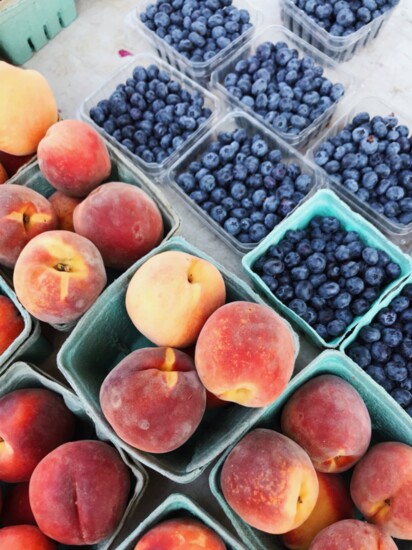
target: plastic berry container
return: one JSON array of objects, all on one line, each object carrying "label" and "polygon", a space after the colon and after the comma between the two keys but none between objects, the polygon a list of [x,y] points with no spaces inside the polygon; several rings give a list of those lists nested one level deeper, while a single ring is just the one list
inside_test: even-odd
[{"label": "plastic berry container", "polygon": [[298,134],[294,135],[283,132],[275,128],[262,117],[229,92],[224,86],[225,75],[233,71],[238,61],[254,55],[258,47],[265,42],[270,42],[274,44],[278,42],[286,42],[289,47],[297,50],[300,58],[306,55],[312,57],[317,65],[321,66],[324,70],[324,76],[330,80],[332,84],[341,83],[345,90],[344,99],[354,92],[355,85],[354,78],[334,61],[295,35],[283,26],[277,25],[271,25],[256,33],[240,48],[223,63],[212,75],[212,89],[216,89],[217,95],[223,99],[229,108],[239,108],[247,112],[264,124],[270,131],[278,135],[291,146],[300,149],[304,147],[314,138],[321,133],[332,117],[338,104],[336,101],[320,116]]},{"label": "plastic berry container", "polygon": [[[244,407],[233,403],[226,407],[207,410],[198,428],[185,444],[171,452],[157,454],[141,451],[128,444],[118,437],[103,415],[99,400],[100,387],[107,374],[127,355],[134,350],[154,345],[140,333],[130,320],[125,307],[125,296],[129,282],[138,268],[148,259],[159,253],[171,250],[185,252],[206,259],[217,267],[223,276],[227,292],[226,303],[234,301],[246,301],[264,304],[263,300],[244,282],[218,264],[208,256],[179,237],[174,237],[151,252],[130,268],[111,285],[84,316],[61,348],[57,360],[58,367],[80,398],[99,430],[105,431],[116,445],[125,450],[132,459],[148,466],[170,479],[179,483],[188,483],[195,480],[206,468],[237,436],[247,424],[260,416],[262,409]],[[299,339],[291,328],[295,344],[296,358],[299,350]]]},{"label": "plastic berry container", "polygon": [[293,0],[279,0],[282,23],[297,35],[337,62],[343,62],[349,60],[366,45],[378,36],[382,28],[393,13],[394,8],[391,9],[362,27],[357,31],[347,36],[334,36],[321,27],[309,16],[302,10],[298,8]]},{"label": "plastic berry container", "polygon": [[[409,253],[412,251],[412,223],[404,225],[391,221],[385,216],[372,209],[367,202],[361,201],[356,195],[334,180],[333,177],[321,169],[324,174],[329,186],[346,202],[356,211],[362,215],[369,221],[376,226],[393,242]],[[410,136],[412,136],[412,116],[404,114],[378,97],[371,96],[363,98],[354,104],[324,133],[320,139],[315,142],[307,152],[307,157],[314,162],[314,158],[320,144],[331,138],[341,131],[345,126],[351,122],[355,115],[361,112],[368,112],[371,117],[379,115],[384,117],[389,115],[393,115],[397,117],[400,124],[406,124],[410,129]]]},{"label": "plastic berry container", "polygon": [[[187,149],[193,142],[197,141],[218,115],[219,109],[218,99],[211,93],[189,78],[154,55],[144,53],[133,57],[101,87],[86,98],[81,105],[79,112],[80,118],[92,125],[106,140],[119,150],[147,175],[152,178],[159,178]],[[133,69],[137,66],[147,67],[152,64],[169,73],[172,79],[177,82],[190,93],[198,92],[204,96],[204,107],[210,108],[212,112],[211,116],[202,124],[169,156],[162,163],[146,162],[140,157],[131,152],[92,120],[89,113],[91,108],[97,105],[100,100],[108,99],[115,90],[117,85],[122,84],[131,76]]]},{"label": "plastic berry container", "polygon": [[127,24],[135,31],[137,35],[143,35],[150,43],[158,56],[182,73],[186,75],[205,86],[207,86],[213,70],[224,60],[250,37],[256,27],[262,23],[263,19],[263,14],[253,5],[246,0],[234,0],[233,5],[239,9],[245,9],[249,12],[250,18],[250,23],[254,26],[217,53],[214,57],[207,61],[199,62],[195,62],[191,61],[186,57],[151,30],[140,20],[140,14],[144,12],[149,5],[154,3],[147,0],[138,0],[134,9],[127,15],[126,20]]},{"label": "plastic berry container", "polygon": [[[372,421],[372,444],[384,441],[398,441],[412,446],[412,419],[402,411],[394,407],[392,398],[354,363],[343,354],[337,351],[325,351],[293,378],[286,389],[275,403],[267,408],[257,422],[245,428],[236,443],[253,428],[262,428],[280,431],[280,420],[283,407],[296,390],[315,377],[327,374],[338,376],[353,386],[364,400]],[[220,481],[221,471],[224,463],[233,446],[230,446],[218,460],[211,471],[209,481],[211,490],[245,546],[254,550],[286,550],[279,537],[265,533],[248,525],[228,504],[222,492]],[[402,541],[400,548],[406,549],[410,546],[402,546]]]},{"label": "plastic berry container", "polygon": [[273,306],[302,329],[313,343],[322,348],[337,348],[364,317],[364,315],[356,317],[341,336],[336,337],[327,342],[305,321],[275,296],[259,275],[253,271],[253,266],[258,259],[265,254],[269,247],[279,243],[283,238],[288,230],[297,230],[306,228],[311,220],[316,216],[333,216],[339,220],[345,230],[358,232],[362,241],[369,246],[385,251],[393,262],[399,264],[401,271],[399,278],[388,284],[371,306],[374,307],[401,282],[412,273],[412,258],[404,253],[361,216],[355,213],[341,200],[331,190],[321,189],[292,213],[287,219],[282,222],[260,243],[256,249],[248,253],[242,260],[243,268],[252,281],[257,290],[263,294]]},{"label": "plastic berry container", "polygon": [[231,235],[181,189],[177,182],[178,176],[187,170],[191,162],[200,159],[201,155],[207,151],[211,143],[215,142],[220,132],[234,131],[238,128],[245,129],[249,137],[255,134],[260,134],[270,149],[279,149],[282,154],[282,162],[296,162],[301,168],[303,173],[312,176],[312,187],[300,204],[315,193],[323,184],[321,172],[298,152],[280,138],[268,130],[248,113],[236,110],[226,115],[222,120],[218,122],[194,145],[172,166],[167,175],[167,181],[176,192],[184,199],[188,206],[192,208],[194,213],[205,223],[229,246],[237,252],[244,254],[255,248],[258,243],[241,243],[235,236]]}]

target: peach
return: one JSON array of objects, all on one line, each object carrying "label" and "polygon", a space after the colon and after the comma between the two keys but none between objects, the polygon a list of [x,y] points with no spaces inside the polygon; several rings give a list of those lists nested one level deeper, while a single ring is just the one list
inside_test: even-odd
[{"label": "peach", "polygon": [[57,550],[57,545],[46,537],[37,527],[30,525],[17,525],[0,529],[0,548],[7,550]]},{"label": "peach", "polygon": [[355,519],[346,519],[333,524],[322,530],[311,543],[309,550],[398,550],[395,542],[387,535],[375,526]]},{"label": "peach", "polygon": [[172,451],[185,443],[197,428],[204,414],[206,403],[206,392],[199,379],[192,359],[183,352],[169,348],[142,348],[127,355],[109,374],[103,382],[100,393],[100,401],[104,415],[118,436],[134,447],[147,452],[160,453]]},{"label": "peach", "polygon": [[159,550],[160,548],[164,550],[225,550],[226,546],[220,537],[211,529],[199,521],[189,518],[178,518],[167,520],[160,523],[148,531],[140,540],[133,550]]},{"label": "peach", "polygon": [[282,534],[298,527],[305,522],[314,509],[318,495],[318,482],[315,470],[306,452],[290,439],[272,430],[264,429],[254,429],[241,440],[228,455],[221,472],[221,486],[224,496],[228,503],[241,518],[251,526],[271,534]]},{"label": "peach", "polygon": [[371,438],[371,421],[367,408],[358,392],[346,381],[334,375],[323,375],[312,379],[299,388],[288,401],[282,412],[281,420],[282,432],[303,447],[311,458],[316,470],[323,472],[335,473],[345,471],[352,467],[365,453],[369,446]]},{"label": "peach", "polygon": [[29,491],[30,503],[38,526],[46,535],[63,544],[72,545],[81,545],[96,544],[112,534],[118,525],[124,513],[129,495],[130,485],[129,473],[116,450],[104,442],[83,440],[66,443],[51,452],[38,464],[31,477]]},{"label": "peach", "polygon": [[292,334],[285,321],[270,308],[260,304],[239,301],[226,304],[213,313],[202,328],[196,345],[195,362],[199,376],[206,389],[222,400],[235,402],[248,407],[263,407],[273,402],[285,388],[292,374],[294,366],[294,344]]},{"label": "peach", "polygon": [[9,177],[6,170],[4,166],[0,163],[0,184],[2,184],[6,182]]},{"label": "peach", "polygon": [[35,191],[29,188],[14,184],[5,184],[0,187],[0,264],[13,269],[19,255],[27,243],[34,237],[42,233],[57,228],[57,217],[51,205],[47,199]]},{"label": "peach", "polygon": [[82,199],[69,196],[60,191],[56,191],[49,197],[49,201],[52,205],[56,213],[58,222],[58,229],[70,231],[74,231],[73,220],[73,213],[76,206],[82,202]]},{"label": "peach", "polygon": [[14,390],[0,398],[0,479],[7,482],[15,482],[28,481],[34,469],[41,459],[53,449],[72,438],[74,433],[75,418],[60,396],[49,390],[36,388]]},{"label": "peach", "polygon": [[24,329],[24,321],[22,317],[11,299],[4,295],[0,295],[0,356],[9,347]]},{"label": "peach", "polygon": [[9,486],[5,500],[4,510],[1,516],[1,522],[3,526],[18,525],[37,525],[30,506],[29,495],[29,482],[24,482]]},{"label": "peach", "polygon": [[209,316],[225,302],[226,292],[224,280],[218,269],[211,263],[201,258],[179,251],[166,251],[150,258],[136,271],[129,284],[126,295],[126,308],[131,321],[141,333],[158,346],[179,347],[188,347],[195,342],[203,325]]},{"label": "peach", "polygon": [[164,232],[162,216],[156,204],[150,196],[136,186],[127,183],[117,182],[110,182],[100,186],[89,194],[75,210],[73,218],[75,231],[92,241],[97,247],[101,253],[106,266],[118,269],[126,269],[160,243],[163,237]]},{"label": "peach", "polygon": [[317,476],[319,485],[319,495],[314,509],[306,521],[299,527],[289,532],[282,536],[282,541],[285,546],[292,550],[307,550],[314,537],[324,528],[340,520],[353,518],[355,510],[349,491],[349,487],[344,478],[338,474],[328,474],[317,472]]},{"label": "peach", "polygon": [[355,504],[367,520],[377,525],[384,531],[394,537],[401,539],[412,540],[412,447],[401,442],[384,442],[373,446],[355,468],[351,481],[350,491]]},{"label": "peach", "polygon": [[16,263],[13,279],[16,295],[27,310],[36,318],[47,323],[69,323],[76,320],[93,304],[104,287],[107,279],[103,261],[99,252],[95,245],[85,238],[72,232],[57,230],[39,235],[30,241],[20,255]]},{"label": "peach", "polygon": [[110,175],[111,165],[110,157],[104,141],[97,132],[88,124],[79,120],[63,120],[51,126],[44,137],[40,142],[37,151],[39,167],[41,172],[45,178],[54,188],[74,197],[84,197]]}]

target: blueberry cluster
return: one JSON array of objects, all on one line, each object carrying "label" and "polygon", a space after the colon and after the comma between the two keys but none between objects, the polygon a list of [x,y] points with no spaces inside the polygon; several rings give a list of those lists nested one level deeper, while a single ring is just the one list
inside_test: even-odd
[{"label": "blueberry cluster", "polygon": [[96,106],[90,109],[90,118],[132,153],[140,157],[147,163],[161,163],[168,157],[194,132],[211,116],[211,110],[204,107],[204,96],[198,92],[190,92],[181,86],[179,82],[171,79],[170,73],[150,64],[147,68],[140,66],[134,68],[132,77],[127,79],[125,84],[120,84],[108,99],[101,100]]},{"label": "blueberry cluster", "polygon": [[308,15],[321,27],[334,36],[347,36],[357,31],[398,4],[400,0],[294,0],[295,5],[302,10]]},{"label": "blueberry cluster", "polygon": [[374,318],[371,323],[360,330],[356,340],[347,348],[347,354],[379,384],[412,416],[412,283],[405,286],[401,293],[392,300],[388,307],[383,308]]},{"label": "blueberry cluster", "polygon": [[399,125],[397,118],[391,115],[386,117],[376,116],[372,118],[365,112],[361,112],[342,130],[336,135],[320,145],[314,155],[315,162],[325,170],[333,180],[342,185],[360,200],[366,203],[377,212],[393,222],[403,225],[412,224],[412,137],[407,126]]},{"label": "blueberry cluster", "polygon": [[299,57],[298,50],[289,48],[285,42],[264,42],[258,46],[254,55],[238,61],[235,66],[233,71],[226,74],[223,84],[229,93],[260,116],[269,124],[278,131],[292,135],[298,135],[344,95],[344,86],[339,83],[333,84],[330,80],[323,76],[323,68],[315,63],[314,59],[309,56]]},{"label": "blueberry cluster", "polygon": [[210,60],[233,41],[252,27],[249,12],[244,9],[238,9],[232,5],[232,0],[158,0],[156,4],[149,4],[144,12],[140,14],[141,21],[152,31],[181,54],[193,62],[206,62]]},{"label": "blueberry cluster", "polygon": [[279,300],[285,304],[311,326],[326,342],[343,334],[354,319],[365,314],[387,285],[401,275],[400,266],[391,260],[385,251],[365,245],[356,231],[346,231],[337,218],[329,216],[315,216],[305,229],[287,231],[283,239],[276,245],[272,245],[265,254],[256,261],[253,268]]},{"label": "blueberry cluster", "polygon": [[200,159],[190,163],[187,171],[178,176],[177,183],[190,198],[194,201],[216,222],[228,233],[244,244],[260,242],[305,196],[312,186],[312,176],[301,172],[299,164],[292,162],[286,165],[282,160],[282,152],[277,149],[271,149],[259,133],[249,137],[246,130],[239,128],[231,132],[220,132],[217,141],[212,142]]}]

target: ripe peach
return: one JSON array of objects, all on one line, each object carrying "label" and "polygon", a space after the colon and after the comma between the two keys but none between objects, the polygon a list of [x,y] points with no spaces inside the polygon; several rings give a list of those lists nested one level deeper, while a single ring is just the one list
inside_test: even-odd
[{"label": "ripe peach", "polygon": [[324,528],[340,520],[353,518],[355,510],[353,503],[350,496],[348,484],[342,476],[338,474],[328,474],[317,472],[317,476],[319,484],[319,495],[314,509],[306,521],[300,526],[282,536],[282,541],[285,546],[291,550],[307,550],[314,537]]},{"label": "ripe peach", "polygon": [[14,272],[14,285],[17,296],[26,309],[35,317],[42,321],[49,323],[68,323],[77,319],[92,305],[106,284],[106,274],[101,256],[95,245],[85,238],[72,232],[58,230],[49,232],[39,235],[31,240],[19,256]]},{"label": "ripe peach", "polygon": [[10,298],[0,294],[0,356],[9,347],[24,329],[24,320]]},{"label": "ripe peach", "polygon": [[20,525],[37,525],[31,509],[29,498],[29,482],[24,482],[9,486],[5,500],[4,510],[1,516],[1,522],[3,526]]},{"label": "ripe peach", "polygon": [[75,420],[73,415],[64,403],[60,396],[47,389],[30,388],[12,391],[0,398],[0,479],[7,482],[15,482],[28,481],[34,469],[41,459],[53,449],[72,438],[74,433]]},{"label": "ripe peach", "polygon": [[76,206],[82,202],[82,199],[69,196],[60,191],[56,191],[49,197],[49,201],[52,205],[56,213],[58,222],[58,229],[69,231],[74,231],[73,220],[73,213]]},{"label": "ripe peach", "polygon": [[100,186],[89,194],[75,210],[73,218],[75,231],[92,241],[97,247],[101,253],[106,266],[118,269],[126,269],[160,243],[164,232],[162,216],[155,202],[142,190],[131,184],[119,182],[110,182]]},{"label": "ripe peach", "polygon": [[226,547],[221,538],[211,529],[199,521],[189,518],[177,518],[175,519],[167,520],[160,523],[148,531],[135,546],[134,550],[157,550],[161,549],[180,550],[225,550]]},{"label": "ripe peach", "polygon": [[264,429],[254,429],[241,440],[228,455],[221,472],[221,486],[225,499],[238,515],[251,526],[271,534],[281,534],[296,528],[305,522],[314,509],[318,495],[318,482],[315,470],[306,452],[290,439],[272,430]]},{"label": "ripe peach", "polygon": [[57,228],[57,217],[51,205],[47,199],[35,191],[29,188],[14,184],[5,184],[0,187],[0,263],[10,268],[13,268],[21,251],[30,240],[43,232]]},{"label": "ripe peach", "polygon": [[31,477],[29,491],[31,507],[39,528],[48,536],[63,544],[72,545],[85,545],[98,543],[113,533],[120,521],[126,507],[130,485],[129,473],[116,450],[105,443],[98,441],[81,440],[64,444],[51,452],[38,464]]},{"label": "ripe peach", "polygon": [[0,163],[0,184],[2,184],[6,182],[9,177],[6,170],[4,166]]},{"label": "ripe peach", "polygon": [[172,451],[185,443],[197,428],[204,414],[206,403],[206,392],[199,379],[192,359],[183,352],[169,348],[143,348],[129,354],[110,372],[103,382],[100,393],[100,401],[104,415],[119,437],[132,446],[148,452],[161,453]]},{"label": "ripe peach", "polygon": [[348,519],[340,521],[329,526],[322,530],[315,538],[310,545],[309,550],[398,550],[394,541],[377,527],[361,521],[352,519]]},{"label": "ripe peach", "polygon": [[96,131],[88,124],[79,120],[63,120],[50,127],[45,136],[40,142],[37,151],[39,166],[40,170],[45,178],[54,188],[74,197],[84,197],[110,175],[111,166],[110,157],[104,141]]},{"label": "ripe peach", "polygon": [[282,412],[281,420],[282,432],[303,447],[311,458],[316,470],[323,472],[343,472],[352,467],[365,453],[369,447],[371,436],[371,421],[367,408],[358,392],[346,381],[334,375],[324,375],[314,378],[299,388],[286,404]]},{"label": "ripe peach", "polygon": [[209,316],[225,302],[226,292],[224,280],[217,268],[209,262],[193,255],[177,251],[166,251],[151,257],[136,271],[129,284],[126,295],[126,308],[132,322],[141,333],[158,346],[185,347],[192,345],[196,340],[202,327]]},{"label": "ripe peach", "polygon": [[0,548],[7,550],[57,550],[57,545],[46,537],[38,528],[32,525],[17,525],[0,529]]},{"label": "ripe peach", "polygon": [[367,520],[377,525],[384,531],[394,537],[401,539],[412,540],[412,447],[401,442],[383,442],[372,447],[355,468],[351,481],[351,494],[355,504]]},{"label": "ripe peach", "polygon": [[270,308],[260,304],[239,301],[226,304],[213,313],[202,328],[196,345],[195,362],[200,379],[206,388],[220,399],[235,402],[248,407],[263,407],[273,402],[285,388],[292,374],[294,366],[294,344],[291,332],[284,320]]}]

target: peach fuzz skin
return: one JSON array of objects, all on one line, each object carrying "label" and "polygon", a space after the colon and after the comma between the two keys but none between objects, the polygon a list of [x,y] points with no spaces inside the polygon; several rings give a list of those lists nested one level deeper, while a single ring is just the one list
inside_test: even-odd
[{"label": "peach fuzz skin", "polygon": [[29,495],[29,482],[23,482],[11,485],[8,488],[3,511],[1,515],[1,524],[4,526],[19,525],[37,525],[30,506]]},{"label": "peach fuzz skin", "polygon": [[55,448],[73,437],[75,425],[75,418],[60,396],[47,389],[29,388],[16,390],[5,395],[0,400],[0,479],[7,482],[17,482],[28,481],[34,469],[43,457]]},{"label": "peach fuzz skin", "polygon": [[37,527],[30,525],[17,525],[0,529],[0,548],[7,550],[57,550],[57,545],[43,534]]},{"label": "peach fuzz skin", "polygon": [[373,446],[355,468],[351,481],[351,494],[355,504],[368,521],[375,524],[392,537],[404,540],[412,540],[412,447],[401,442],[384,442]]},{"label": "peach fuzz skin", "polygon": [[47,323],[69,323],[79,318],[94,302],[106,284],[106,273],[101,256],[95,245],[83,237],[71,232],[58,230],[48,232],[38,236],[31,240],[20,255],[15,267],[13,280],[16,294],[23,306],[36,318]]},{"label": "peach fuzz skin", "polygon": [[387,535],[375,526],[358,520],[348,519],[333,524],[321,531],[315,538],[310,545],[309,550],[398,550],[395,542]]},{"label": "peach fuzz skin", "polygon": [[199,521],[189,518],[178,518],[167,520],[160,523],[148,531],[135,546],[134,550],[225,550],[226,547],[221,538],[211,529]]},{"label": "peach fuzz skin", "polygon": [[307,550],[314,537],[323,529],[332,524],[340,520],[353,518],[355,510],[349,491],[349,486],[345,479],[339,474],[328,474],[317,472],[317,476],[319,484],[319,495],[314,509],[306,521],[299,527],[289,532],[282,536],[282,542],[289,550]]},{"label": "peach fuzz skin", "polygon": [[226,304],[213,313],[202,328],[196,345],[195,362],[199,376],[206,389],[222,400],[235,402],[248,407],[263,407],[273,402],[285,388],[293,372],[295,352],[292,334],[284,320],[268,307],[256,303],[238,301]]},{"label": "peach fuzz skin", "polygon": [[48,199],[50,203],[53,207],[57,216],[58,222],[58,229],[69,231],[74,231],[73,220],[73,212],[77,205],[81,203],[82,199],[69,196],[60,191],[55,191]]},{"label": "peach fuzz skin", "polygon": [[195,342],[207,318],[219,307],[224,304],[226,296],[225,284],[222,276],[216,267],[207,261],[187,253],[176,251],[167,251],[151,257],[136,271],[129,284],[126,295],[126,308],[131,321],[141,333],[158,346],[179,347],[188,347]]},{"label": "peach fuzz skin", "polygon": [[251,526],[271,534],[282,534],[298,527],[305,522],[314,509],[318,495],[318,480],[312,464],[306,452],[290,439],[272,430],[264,429],[254,429],[241,440],[228,455],[221,472],[221,486],[224,496],[228,503],[239,516]]},{"label": "peach fuzz skin", "polygon": [[37,152],[40,171],[47,180],[54,188],[74,197],[84,197],[110,175],[111,165],[110,157],[104,141],[94,128],[81,120],[63,120],[51,126],[39,144]]},{"label": "peach fuzz skin", "polygon": [[47,199],[32,189],[15,184],[6,183],[0,187],[0,264],[10,268],[14,267],[19,255],[28,242],[37,235],[57,228],[57,217],[52,206]]},{"label": "peach fuzz skin", "polygon": [[199,379],[192,359],[181,351],[170,348],[142,348],[126,356],[109,374],[103,382],[100,393],[100,402],[104,415],[119,437],[135,448],[152,453],[162,453],[172,451],[185,443],[197,428],[204,414],[206,403],[206,392]]},{"label": "peach fuzz skin", "polygon": [[281,422],[282,432],[303,447],[310,456],[316,470],[327,473],[337,473],[345,471],[352,467],[366,452],[369,446],[371,438],[371,421],[367,408],[358,392],[346,381],[334,375],[322,375],[311,380],[299,388],[289,400],[282,411]]},{"label": "peach fuzz skin", "polygon": [[83,440],[66,443],[50,453],[38,464],[31,477],[29,489],[30,504],[38,526],[50,538],[67,545],[82,545],[95,544],[103,540],[114,532],[124,513],[129,495],[130,485],[129,473],[118,452],[112,447],[100,441]]},{"label": "peach fuzz skin", "polygon": [[7,349],[14,341],[24,329],[24,321],[22,317],[13,302],[6,296],[0,294],[0,355],[6,351]]},{"label": "peach fuzz skin", "polygon": [[92,241],[99,250],[102,255],[105,265],[117,269],[125,269],[129,267],[159,244],[163,237],[164,230],[162,216],[156,204],[150,196],[142,190],[131,184],[119,182],[110,182],[102,185],[90,193],[74,211],[73,220],[75,231]]}]

